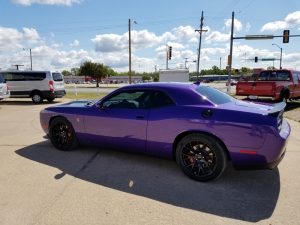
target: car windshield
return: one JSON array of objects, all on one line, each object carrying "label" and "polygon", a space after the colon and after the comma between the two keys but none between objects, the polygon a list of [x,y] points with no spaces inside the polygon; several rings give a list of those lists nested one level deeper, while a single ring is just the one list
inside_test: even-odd
[{"label": "car windshield", "polygon": [[53,77],[53,80],[56,81],[63,81],[63,77],[61,73],[52,73]]},{"label": "car windshield", "polygon": [[220,91],[214,88],[212,88],[208,86],[200,86],[196,88],[196,91],[200,94],[205,97],[210,101],[215,104],[219,105],[220,104],[224,104],[229,102],[233,102],[235,99],[227,94]]}]

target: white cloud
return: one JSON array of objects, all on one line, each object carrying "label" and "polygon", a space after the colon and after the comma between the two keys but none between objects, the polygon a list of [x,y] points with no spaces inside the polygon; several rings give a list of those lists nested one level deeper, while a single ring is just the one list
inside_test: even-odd
[{"label": "white cloud", "polygon": [[218,31],[214,31],[210,33],[205,39],[205,41],[209,44],[213,42],[227,42],[230,38],[230,34],[228,34],[222,33]]},{"label": "white cloud", "polygon": [[[125,33],[121,35],[115,34],[106,34],[96,35],[96,37],[90,40],[95,44],[95,51],[100,52],[108,52],[127,51],[128,49],[128,32]],[[169,40],[172,40],[176,39],[174,35],[169,32],[164,33],[160,36],[158,36],[154,33],[147,30],[142,30],[138,31],[135,30],[131,31],[131,37],[132,49],[137,49],[148,48],[153,47],[160,44],[161,43],[165,43]]]},{"label": "white cloud", "polygon": [[277,30],[281,30],[287,28],[288,26],[288,24],[284,21],[273,21],[275,22],[271,22],[266,24],[261,28],[261,32],[268,31],[272,31],[272,32]]},{"label": "white cloud", "polygon": [[35,29],[31,28],[23,28],[21,32],[16,29],[4,27],[0,27],[0,51],[10,50],[18,48],[22,48],[23,43],[24,44],[30,44],[38,42],[40,38],[38,33]]},{"label": "white cloud", "polygon": [[[235,31],[239,32],[240,31],[243,29],[243,25],[242,24],[239,20],[235,19],[234,20],[234,27]],[[231,28],[232,23],[232,19],[226,19],[225,22],[225,27],[227,28]]]},{"label": "white cloud", "polygon": [[33,43],[39,40],[40,38],[38,33],[35,29],[31,28],[23,28],[23,37],[26,41],[33,42]]},{"label": "white cloud", "polygon": [[300,11],[296,11],[292,13],[291,13],[286,16],[284,20],[279,21],[275,21],[267,23],[264,25],[263,26],[261,29],[262,33],[264,31],[275,31],[285,29],[292,27],[299,26],[300,24]]},{"label": "white cloud", "polygon": [[221,55],[226,53],[226,49],[224,48],[205,48],[201,49],[201,54],[210,55]]},{"label": "white cloud", "polygon": [[194,28],[190,26],[180,26],[178,27],[173,29],[174,35],[175,35],[177,39],[186,41],[187,40],[193,39],[198,37],[199,34],[196,31],[195,33],[195,28]]},{"label": "white cloud", "polygon": [[95,51],[100,52],[113,52],[122,51],[128,48],[128,37],[125,37],[125,34],[121,35],[113,34],[105,34],[101,35],[96,35],[96,37],[90,40],[95,44]]},{"label": "white cloud", "polygon": [[80,0],[12,0],[13,3],[20,5],[29,6],[33,4],[37,4],[54,5],[61,5],[72,6],[74,4],[78,4],[82,1]]},{"label": "white cloud", "polygon": [[77,47],[81,44],[80,43],[77,39],[73,41],[70,45],[72,47]]}]

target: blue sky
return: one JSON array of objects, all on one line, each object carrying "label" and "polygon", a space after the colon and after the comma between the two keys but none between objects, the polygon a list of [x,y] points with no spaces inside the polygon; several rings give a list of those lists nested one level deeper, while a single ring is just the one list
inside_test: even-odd
[{"label": "blue sky", "polygon": [[[190,71],[195,71],[195,65],[192,61],[197,59],[197,53],[199,34],[193,30],[199,29],[201,11],[204,10],[204,27],[209,31],[203,34],[200,67],[202,69],[210,68],[214,65],[219,66],[221,57],[221,67],[225,68],[229,49],[229,37],[232,11],[235,11],[235,36],[242,36],[254,34],[268,34],[281,35],[284,29],[289,29],[291,34],[300,34],[300,5],[298,0],[211,0],[172,1],[112,0],[108,1],[86,0],[3,0],[1,4],[0,25],[0,69],[9,69],[14,64],[24,64],[24,70],[30,67],[29,49],[32,49],[33,69],[48,69],[60,71],[74,67],[79,67],[81,63],[87,60],[103,63],[118,71],[128,71],[128,19],[130,18],[138,24],[132,23],[132,69],[139,72],[148,71],[154,71],[155,66],[161,69],[165,69],[165,49],[166,44],[173,46],[173,56],[169,63],[169,68],[178,68],[183,67],[186,57]],[[290,38],[289,44],[282,44],[282,37],[271,40],[248,41],[240,40],[234,40],[233,67],[238,68],[245,66],[252,68],[273,66],[272,62],[255,62],[246,59],[261,58],[279,58],[279,48],[271,44],[276,44],[283,48],[283,67],[300,69],[300,37],[297,38]],[[274,67],[278,67],[280,61],[274,61]]]}]

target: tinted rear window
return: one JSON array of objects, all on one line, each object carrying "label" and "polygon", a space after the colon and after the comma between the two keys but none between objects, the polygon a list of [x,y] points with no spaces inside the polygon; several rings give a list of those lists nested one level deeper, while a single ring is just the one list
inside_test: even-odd
[{"label": "tinted rear window", "polygon": [[290,75],[289,71],[262,71],[258,78],[259,81],[289,81],[290,79]]},{"label": "tinted rear window", "polygon": [[63,81],[63,77],[61,73],[52,73],[53,79],[55,81]]},{"label": "tinted rear window", "polygon": [[196,87],[196,91],[213,103],[219,105],[219,104],[223,104],[234,101],[234,98],[216,89],[206,86],[201,86],[197,88]]}]

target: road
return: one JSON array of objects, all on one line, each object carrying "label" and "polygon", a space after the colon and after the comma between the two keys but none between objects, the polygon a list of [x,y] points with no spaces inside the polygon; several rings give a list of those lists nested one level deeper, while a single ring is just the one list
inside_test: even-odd
[{"label": "road", "polygon": [[285,157],[277,169],[273,170],[253,171],[236,171],[229,167],[221,178],[213,182],[203,183],[194,181],[185,176],[178,167],[175,162],[147,156],[87,147],[83,147],[71,152],[64,152],[54,149],[48,140],[43,138],[44,134],[39,123],[39,111],[50,104],[34,105],[29,100],[24,100],[0,102],[0,215],[0,225],[27,225],[32,224],[41,225],[52,224],[76,225],[89,224],[187,224],[273,224],[299,224],[300,218],[299,210],[300,206],[300,135],[300,123],[290,120],[292,131]]}]

